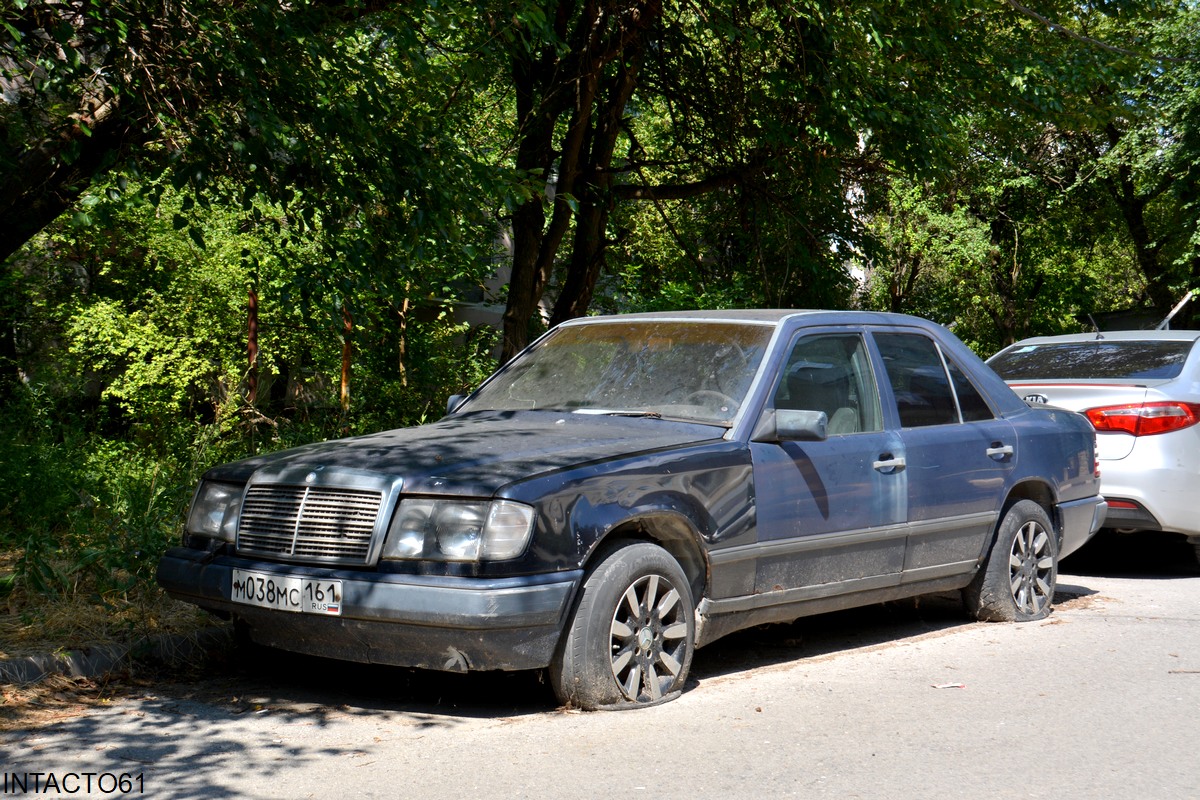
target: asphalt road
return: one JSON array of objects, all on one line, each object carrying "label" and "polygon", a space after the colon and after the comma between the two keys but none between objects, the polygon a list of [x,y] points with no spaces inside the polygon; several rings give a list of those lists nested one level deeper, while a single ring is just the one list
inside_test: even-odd
[{"label": "asphalt road", "polygon": [[737,634],[698,652],[689,689],[676,702],[634,712],[561,712],[534,675],[444,675],[278,656],[247,664],[227,664],[201,679],[173,682],[47,727],[5,735],[1,795],[15,794],[14,778],[32,789],[36,772],[44,794],[79,796],[134,796],[193,798],[661,798],[1200,798],[1200,763],[1195,744],[1200,698],[1200,574],[1178,542],[1131,543],[1128,539],[1090,547],[1063,564],[1058,608],[1049,620],[1021,625],[970,623],[952,597],[943,597],[819,617]]}]

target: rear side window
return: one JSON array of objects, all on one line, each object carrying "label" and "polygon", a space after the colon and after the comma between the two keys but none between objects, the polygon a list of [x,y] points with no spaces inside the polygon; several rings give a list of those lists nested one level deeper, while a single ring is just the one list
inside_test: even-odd
[{"label": "rear side window", "polygon": [[1189,341],[1120,341],[1099,339],[1093,341],[1016,346],[997,355],[987,363],[1005,380],[1068,379],[1169,379],[1179,376],[1193,343]]},{"label": "rear side window", "polygon": [[993,419],[994,415],[981,394],[964,372],[953,360],[947,357],[947,363],[964,423]]}]

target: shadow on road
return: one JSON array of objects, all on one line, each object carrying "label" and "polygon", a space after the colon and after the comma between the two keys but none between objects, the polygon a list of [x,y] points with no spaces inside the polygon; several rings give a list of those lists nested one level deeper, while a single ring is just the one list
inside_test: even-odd
[{"label": "shadow on road", "polygon": [[[226,707],[232,713],[259,713],[262,709],[319,719],[327,716],[395,712],[424,716],[432,727],[455,717],[507,717],[544,713],[558,708],[552,692],[539,672],[457,674],[341,662],[253,647],[237,650],[202,682],[178,684],[173,691],[186,693],[190,698]],[[957,592],[803,618],[790,624],[765,626],[735,633],[697,651],[692,668],[691,686],[708,679],[776,664],[903,640],[974,623],[964,612]]]},{"label": "shadow on road", "polygon": [[[344,662],[243,645],[218,655],[201,673],[164,675],[155,692],[158,697],[201,702],[235,716],[265,713],[302,716],[318,725],[335,717],[395,712],[422,718],[430,727],[451,724],[454,717],[497,718],[547,713],[559,707],[541,672],[486,672],[459,674]],[[790,624],[766,626],[732,634],[696,652],[690,685],[704,680],[786,662],[902,640],[972,623],[963,610],[957,592],[804,618]]]},{"label": "shadow on road", "polygon": [[[397,712],[428,727],[453,726],[455,718],[498,718],[542,714],[559,708],[540,672],[458,674],[342,662],[253,647],[229,650],[190,674],[164,673],[152,682],[153,694],[163,702],[197,701],[234,716],[268,713],[301,716],[318,726],[335,717]],[[869,647],[883,646],[976,624],[965,612],[956,592],[802,618],[792,623],[765,626],[732,634],[696,652],[690,685],[759,668]],[[1200,573],[1191,548],[1182,537],[1151,533],[1124,535],[1105,533],[1063,562],[1056,603],[1060,606],[1091,596],[1087,577],[1126,577],[1149,580],[1193,577]]]},{"label": "shadow on road", "polygon": [[228,707],[232,713],[258,713],[269,707],[274,713],[301,714],[311,718],[384,712],[398,712],[429,717],[431,726],[437,717],[506,717],[549,712],[557,706],[551,690],[538,672],[478,672],[460,674],[338,661],[245,645],[235,649],[200,681],[177,683],[174,690],[186,692],[195,699]]},{"label": "shadow on road", "polygon": [[823,656],[843,651],[888,644],[972,624],[973,620],[966,614],[958,593],[952,592],[801,618],[791,623],[758,627],[732,634],[698,651],[693,665],[692,678],[699,681],[770,665]]},{"label": "shadow on road", "polygon": [[1148,531],[1125,534],[1104,530],[1078,551],[1062,561],[1060,572],[1072,575],[1157,579],[1194,577],[1200,573],[1194,549],[1182,535]]}]

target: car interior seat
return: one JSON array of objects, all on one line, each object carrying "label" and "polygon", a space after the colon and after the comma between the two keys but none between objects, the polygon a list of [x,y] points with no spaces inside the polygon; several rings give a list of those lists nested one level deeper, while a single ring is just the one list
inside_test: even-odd
[{"label": "car interior seat", "polygon": [[811,361],[800,361],[790,366],[786,379],[787,397],[776,406],[792,409],[824,411],[828,420],[827,431],[830,436],[857,432],[860,428],[859,413],[851,401],[849,371],[845,366],[835,363]]}]

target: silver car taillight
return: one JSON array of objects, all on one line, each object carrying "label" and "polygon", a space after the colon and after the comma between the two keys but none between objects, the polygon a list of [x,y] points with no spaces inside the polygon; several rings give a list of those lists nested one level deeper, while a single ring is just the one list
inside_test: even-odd
[{"label": "silver car taillight", "polygon": [[1135,436],[1156,435],[1186,428],[1200,423],[1200,404],[1196,404],[1174,401],[1160,401],[1159,402],[1135,403],[1093,408],[1083,412],[1098,433],[1125,433]]}]

